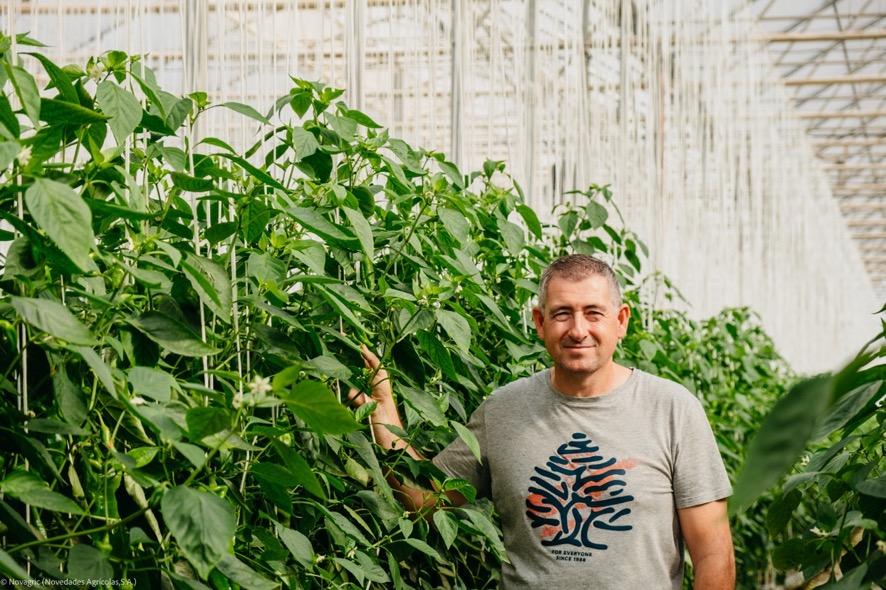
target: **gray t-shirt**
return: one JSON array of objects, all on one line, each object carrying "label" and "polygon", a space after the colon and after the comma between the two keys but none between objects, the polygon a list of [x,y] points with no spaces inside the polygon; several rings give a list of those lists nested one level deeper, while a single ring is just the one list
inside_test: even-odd
[{"label": "gray t-shirt", "polygon": [[468,425],[479,441],[483,463],[479,463],[465,444],[458,438],[432,460],[445,474],[472,482],[481,497],[491,497],[501,517],[504,540],[510,563],[503,566],[504,589],[641,588],[645,590],[681,588],[683,569],[683,550],[676,510],[728,497],[731,487],[701,403],[681,385],[635,369],[624,384],[603,395],[587,398],[568,397],[552,388],[549,369],[516,381],[492,393],[473,414]]}]

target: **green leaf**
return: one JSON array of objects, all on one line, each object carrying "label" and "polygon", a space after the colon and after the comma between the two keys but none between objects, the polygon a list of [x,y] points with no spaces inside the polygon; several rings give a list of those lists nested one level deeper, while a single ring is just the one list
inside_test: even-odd
[{"label": "green leaf", "polygon": [[497,225],[509,253],[514,257],[518,257],[522,251],[524,244],[524,239],[523,230],[518,226],[502,218],[497,219]]},{"label": "green leaf", "polygon": [[199,178],[180,172],[172,171],[170,176],[175,186],[185,191],[197,193],[211,191],[215,186],[213,179]]},{"label": "green leaf", "polygon": [[[0,93],[0,122],[5,127],[9,134],[6,138],[8,139],[19,138],[21,133],[20,125],[14,112],[13,111],[9,101],[3,93]],[[2,77],[2,72],[0,72],[0,77]]]},{"label": "green leaf", "polygon": [[161,512],[167,526],[172,533],[185,556],[204,580],[211,569],[221,560],[222,556],[229,554],[236,527],[236,520],[231,506],[224,500],[213,494],[182,486],[177,486],[166,491],[161,501]]},{"label": "green leaf", "polygon": [[40,119],[52,126],[68,127],[86,125],[93,123],[106,121],[107,117],[102,114],[80,105],[62,100],[41,98],[40,115]]},{"label": "green leaf", "polygon": [[206,458],[206,454],[203,449],[195,445],[175,440],[172,443],[173,447],[181,453],[195,468],[199,469],[205,464]]},{"label": "green leaf", "polygon": [[313,568],[314,551],[310,540],[304,535],[298,531],[286,527],[279,524],[275,524],[276,532],[280,539],[298,563],[309,569]]},{"label": "green leaf", "polygon": [[212,245],[217,244],[231,236],[235,233],[238,227],[238,223],[234,221],[230,222],[224,222],[215,224],[208,228],[204,232],[204,236]]},{"label": "green leaf", "polygon": [[23,52],[22,55],[28,55],[33,57],[40,61],[44,68],[52,83],[59,92],[59,96],[66,101],[79,104],[79,98],[77,93],[67,74],[47,57],[39,53],[29,52]]},{"label": "green leaf", "polygon": [[272,590],[278,588],[278,584],[269,580],[252,569],[234,556],[225,553],[216,564],[217,569],[233,582],[237,583],[240,587],[251,590]]},{"label": "green leaf", "polygon": [[6,492],[10,495],[15,497],[22,502],[36,508],[40,508],[56,512],[82,515],[87,514],[79,505],[69,498],[59,493],[43,488],[34,488],[21,495],[11,492]]},{"label": "green leaf", "polygon": [[228,412],[221,408],[215,407],[197,407],[189,410],[186,414],[186,421],[190,440],[195,441],[199,441],[205,437],[230,428],[231,422]]},{"label": "green leaf", "polygon": [[116,386],[111,373],[110,369],[101,357],[91,348],[83,346],[78,346],[73,348],[84,360],[89,366],[100,382],[113,398],[117,398]]},{"label": "green leaf", "polygon": [[798,490],[793,490],[788,493],[779,497],[771,504],[767,513],[766,524],[770,535],[774,536],[782,532],[802,499],[802,493]]},{"label": "green leaf", "polygon": [[863,481],[856,485],[856,489],[863,494],[880,498],[886,498],[886,474],[877,478]]},{"label": "green leaf", "polygon": [[164,122],[169,129],[174,132],[180,127],[190,113],[193,107],[193,101],[189,98],[181,98],[176,101],[169,110]]},{"label": "green leaf", "polygon": [[345,109],[344,112],[345,116],[368,128],[381,128],[381,126],[363,112],[352,109]]},{"label": "green leaf", "polygon": [[95,345],[95,338],[87,327],[83,324],[62,304],[53,300],[19,297],[10,297],[11,304],[21,318],[30,325],[55,337],[73,344]]},{"label": "green leaf", "polygon": [[294,127],[292,130],[292,144],[295,155],[295,161],[299,161],[315,153],[321,147],[313,134],[302,127]]},{"label": "green leaf", "polygon": [[474,507],[461,508],[462,512],[467,515],[472,525],[484,535],[490,542],[494,551],[503,561],[507,561],[507,555],[501,539],[501,534],[493,523],[484,513]]},{"label": "green leaf", "polygon": [[220,265],[204,257],[189,253],[181,262],[181,267],[190,283],[205,305],[211,309],[213,313],[226,323],[230,323],[232,308],[232,290],[229,275]]},{"label": "green leaf", "polygon": [[52,376],[54,395],[61,414],[68,423],[76,425],[82,424],[87,415],[87,408],[83,398],[83,395],[78,386],[73,383],[68,376],[64,365],[58,365],[54,370]]},{"label": "green leaf", "polygon": [[314,381],[302,381],[294,386],[292,390],[280,396],[295,414],[305,422],[309,428],[321,433],[334,434],[343,434],[359,429],[360,425],[355,421],[351,413],[341,404],[324,384]]},{"label": "green leaf", "polygon": [[237,102],[230,101],[228,102],[222,103],[218,106],[224,107],[255,120],[266,125],[270,124],[270,121],[264,116],[251,106]]},{"label": "green leaf", "polygon": [[291,207],[286,210],[299,224],[322,238],[345,247],[352,248],[359,245],[359,241],[355,238],[345,233],[316,210],[302,207]]},{"label": "green leaf", "polygon": [[433,513],[433,520],[442,538],[447,549],[451,547],[457,536],[457,520],[446,510],[438,510]]},{"label": "green leaf", "polygon": [[296,483],[302,485],[308,492],[325,501],[326,497],[323,487],[316,476],[312,467],[297,451],[276,439],[272,439],[271,444],[284,463],[291,475],[295,477]]},{"label": "green leaf", "polygon": [[154,311],[148,311],[136,318],[130,318],[126,321],[149,338],[171,352],[185,356],[202,356],[216,354],[219,350],[201,341],[194,332],[184,325],[160,312]]},{"label": "green leaf", "polygon": [[178,386],[174,377],[161,369],[148,367],[136,366],[127,370],[127,379],[136,395],[146,396],[160,402],[170,402],[172,390],[178,390]]},{"label": "green leaf", "polygon": [[285,191],[287,189],[283,185],[268,174],[253,165],[243,158],[229,154],[220,153],[216,156],[225,158],[237,164],[255,178],[262,183]]},{"label": "green leaf", "polygon": [[300,482],[298,478],[281,465],[275,463],[265,462],[259,462],[252,465],[251,470],[252,474],[257,478],[273,484],[279,485],[288,488],[296,487]]},{"label": "green leaf", "polygon": [[454,186],[462,190],[465,188],[464,177],[458,169],[456,165],[447,161],[436,161],[442,171],[450,180]]},{"label": "green leaf", "polygon": [[447,310],[441,309],[437,309],[435,314],[438,323],[454,342],[462,352],[468,352],[471,340],[471,331],[470,326],[466,319],[457,313]]},{"label": "green leaf", "polygon": [[36,432],[48,434],[53,434],[74,435],[81,436],[89,434],[87,430],[66,422],[49,418],[35,418],[27,421],[26,425],[28,432]]},{"label": "green leaf", "polygon": [[438,427],[446,424],[446,419],[444,414],[437,405],[431,394],[423,389],[410,387],[404,384],[399,386],[399,391],[403,398],[408,403],[422,416]]},{"label": "green leaf", "polygon": [[82,580],[110,580],[114,578],[114,569],[107,556],[96,548],[81,543],[73,546],[68,553],[67,571],[70,578]]},{"label": "green leaf", "polygon": [[875,587],[870,585],[870,583],[862,584],[868,570],[868,563],[863,563],[850,571],[844,574],[841,579],[832,581],[822,586],[817,586],[822,590],[860,590]]},{"label": "green leaf", "polygon": [[372,229],[369,223],[360,211],[346,207],[341,207],[352,226],[359,241],[362,249],[368,260],[372,261],[374,254],[374,245]]},{"label": "green leaf", "polygon": [[370,544],[366,538],[360,531],[347,517],[340,513],[331,511],[325,509],[323,510],[329,519],[327,522],[330,522],[347,535],[351,537],[363,546],[369,546]]},{"label": "green leaf", "polygon": [[[25,569],[20,566],[8,553],[0,549],[0,574],[14,580],[32,580]],[[28,583],[27,588],[46,588],[35,581],[32,583]]]},{"label": "green leaf", "polygon": [[379,564],[374,561],[372,557],[361,551],[357,551],[356,556],[363,573],[367,580],[379,583],[380,584],[386,584],[390,583],[390,579],[386,573]]},{"label": "green leaf", "polygon": [[267,225],[270,219],[270,210],[261,199],[256,198],[252,198],[242,213],[241,220],[246,242],[253,242],[259,239],[264,233]]},{"label": "green leaf", "polygon": [[464,242],[468,239],[470,231],[470,227],[464,215],[457,211],[445,208],[440,208],[437,213],[447,232],[460,242]]},{"label": "green leaf", "polygon": [[529,207],[525,205],[518,205],[516,208],[517,212],[521,215],[528,228],[536,238],[541,239],[543,235],[541,224],[535,212]]},{"label": "green leaf", "polygon": [[320,355],[309,360],[304,363],[303,368],[307,370],[313,370],[322,376],[331,377],[337,379],[349,379],[352,373],[350,369],[333,356],[329,355]]},{"label": "green leaf", "polygon": [[39,127],[39,120],[41,105],[41,101],[36,83],[33,77],[25,70],[17,66],[11,66],[6,61],[4,67],[15,92],[19,99],[27,116],[31,121],[34,127]]},{"label": "green leaf", "polygon": [[750,505],[757,497],[774,484],[794,464],[813,434],[815,426],[825,411],[831,399],[833,380],[828,377],[819,377],[799,383],[776,403],[749,445],[746,461],[735,483],[735,492],[730,502],[730,510],[735,514]]},{"label": "green leaf", "polygon": [[478,462],[482,462],[481,450],[480,449],[479,442],[474,433],[465,426],[455,421],[451,421],[450,424],[455,431],[457,432],[459,437],[463,440],[477,460]]},{"label": "green leaf", "polygon": [[4,172],[14,161],[20,152],[21,150],[21,145],[16,141],[5,141],[0,144],[0,173]]},{"label": "green leaf", "polygon": [[89,208],[80,196],[67,185],[53,180],[38,177],[25,192],[25,201],[29,211],[37,224],[70,259],[76,265],[84,272],[95,267],[88,255],[95,240],[92,228],[92,216]]},{"label": "green leaf", "polygon": [[605,223],[608,218],[608,212],[605,207],[594,201],[590,201],[586,207],[586,212],[587,218],[591,225],[591,229],[595,229],[600,227]]},{"label": "green leaf", "polygon": [[445,561],[441,555],[432,547],[422,540],[413,537],[405,539],[405,542],[414,548],[431,557],[437,561],[445,564]]},{"label": "green leaf", "polygon": [[343,139],[347,142],[354,142],[357,129],[357,122],[347,117],[342,117],[327,113],[326,116],[330,127]]}]

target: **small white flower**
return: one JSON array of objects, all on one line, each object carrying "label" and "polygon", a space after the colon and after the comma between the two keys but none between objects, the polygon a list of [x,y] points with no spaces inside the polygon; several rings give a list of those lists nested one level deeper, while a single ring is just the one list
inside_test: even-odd
[{"label": "small white flower", "polygon": [[804,454],[801,458],[800,461],[800,465],[803,466],[807,466],[810,462],[810,457],[808,454]]},{"label": "small white flower", "polygon": [[134,396],[130,401],[131,404],[137,406],[144,405],[146,402],[146,400],[140,396]]},{"label": "small white flower", "polygon": [[241,406],[243,402],[243,393],[241,392],[237,392],[233,397],[232,402],[232,406],[235,408],[239,409]]},{"label": "small white flower", "polygon": [[254,396],[259,397],[263,397],[272,391],[272,387],[270,378],[256,375],[248,385],[249,393]]},{"label": "small white flower", "polygon": [[882,553],[886,554],[886,541],[882,540],[878,540],[876,543],[877,549]]},{"label": "small white flower", "polygon": [[17,157],[19,164],[23,167],[27,166],[31,158],[32,154],[32,150],[31,146],[24,146],[20,151]]},{"label": "small white flower", "polygon": [[87,68],[87,73],[89,77],[95,81],[99,81],[101,77],[105,70],[104,64],[100,62],[96,62],[91,66]]}]

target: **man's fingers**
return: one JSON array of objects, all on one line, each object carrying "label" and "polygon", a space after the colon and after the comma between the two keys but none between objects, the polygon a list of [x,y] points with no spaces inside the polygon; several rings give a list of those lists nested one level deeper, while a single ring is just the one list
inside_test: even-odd
[{"label": "man's fingers", "polygon": [[351,388],[347,396],[349,401],[355,405],[360,406],[367,402],[366,396],[356,388]]},{"label": "man's fingers", "polygon": [[374,370],[378,368],[380,364],[380,359],[365,345],[361,345],[361,353],[365,364],[367,368]]}]

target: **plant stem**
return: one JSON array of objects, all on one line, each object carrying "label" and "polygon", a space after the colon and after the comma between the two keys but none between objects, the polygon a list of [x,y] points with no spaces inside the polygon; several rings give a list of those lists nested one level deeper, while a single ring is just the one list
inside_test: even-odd
[{"label": "plant stem", "polygon": [[12,547],[7,550],[8,553],[14,553],[32,547],[66,540],[74,537],[110,531],[143,515],[149,508],[142,508],[120,520],[111,524],[93,528],[47,538],[28,542]]}]

